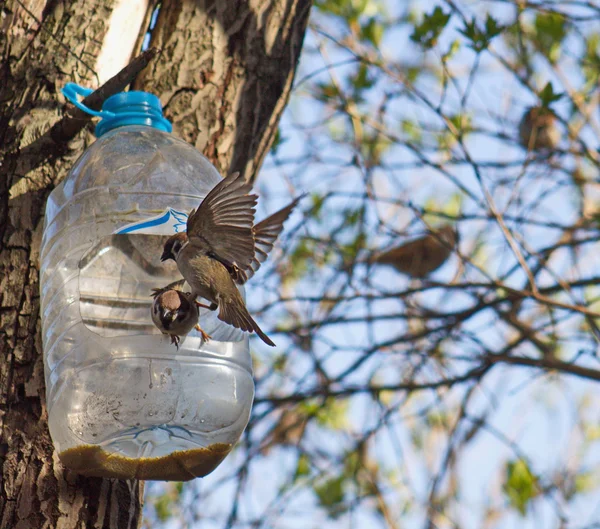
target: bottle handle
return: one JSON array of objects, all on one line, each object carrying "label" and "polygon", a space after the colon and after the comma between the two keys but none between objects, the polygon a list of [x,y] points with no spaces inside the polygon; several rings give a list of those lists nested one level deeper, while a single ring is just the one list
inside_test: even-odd
[{"label": "bottle handle", "polygon": [[116,114],[108,111],[95,111],[88,107],[78,100],[78,96],[86,97],[93,93],[93,89],[83,87],[75,83],[69,82],[61,90],[62,93],[69,102],[87,114],[98,117],[112,117]]}]

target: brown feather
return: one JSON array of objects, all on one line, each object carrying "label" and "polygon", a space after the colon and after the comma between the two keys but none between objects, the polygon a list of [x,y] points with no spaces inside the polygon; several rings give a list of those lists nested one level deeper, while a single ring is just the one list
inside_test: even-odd
[{"label": "brown feather", "polygon": [[239,266],[249,266],[254,256],[254,242],[252,228],[254,221],[255,207],[258,196],[250,193],[251,187],[239,173],[234,173],[217,184],[207,195],[196,210],[192,212],[188,218],[187,227],[187,233],[191,245],[211,253],[228,262],[235,263]]},{"label": "brown feather", "polygon": [[239,301],[236,299],[229,301],[222,299],[219,300],[219,311],[218,318],[223,321],[235,327],[247,332],[255,332],[261,338],[263,342],[270,346],[275,346],[275,344],[260,328],[250,315],[245,306],[240,295]]},{"label": "brown feather", "polygon": [[176,310],[183,304],[189,303],[182,293],[176,290],[172,289],[173,290],[168,290],[163,293],[161,299],[164,307],[170,310]]},{"label": "brown feather", "polygon": [[255,253],[248,267],[240,267],[233,279],[239,284],[244,284],[248,279],[252,277],[266,259],[280,233],[283,229],[283,225],[299,202],[306,195],[301,195],[294,200],[289,204],[260,222],[253,227],[254,240],[255,244]]}]

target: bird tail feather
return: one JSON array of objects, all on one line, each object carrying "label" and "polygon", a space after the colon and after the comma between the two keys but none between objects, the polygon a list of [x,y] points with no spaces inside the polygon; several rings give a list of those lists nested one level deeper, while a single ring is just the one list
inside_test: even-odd
[{"label": "bird tail feather", "polygon": [[219,304],[219,313],[218,318],[223,321],[235,327],[247,332],[255,332],[261,339],[265,343],[270,346],[275,346],[275,344],[260,328],[243,305],[239,306],[221,301]]}]

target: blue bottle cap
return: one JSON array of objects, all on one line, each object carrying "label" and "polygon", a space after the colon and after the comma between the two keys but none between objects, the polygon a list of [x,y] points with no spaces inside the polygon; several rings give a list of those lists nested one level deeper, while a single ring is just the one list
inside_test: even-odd
[{"label": "blue bottle cap", "polygon": [[109,97],[103,104],[102,111],[98,112],[91,109],[78,100],[78,96],[86,97],[92,93],[92,89],[85,88],[73,83],[67,83],[62,91],[66,98],[78,108],[87,113],[102,118],[96,127],[94,134],[98,137],[118,127],[129,125],[146,125],[169,133],[173,130],[171,123],[163,116],[161,104],[159,98],[149,92],[137,91],[122,92]]},{"label": "blue bottle cap", "polygon": [[101,114],[102,118],[95,128],[95,135],[99,137],[111,130],[121,126],[132,125],[146,125],[170,133],[172,130],[172,124],[163,116],[162,107],[159,98],[150,93],[139,91],[132,91],[128,92],[122,92],[112,96],[105,101],[103,105]]}]

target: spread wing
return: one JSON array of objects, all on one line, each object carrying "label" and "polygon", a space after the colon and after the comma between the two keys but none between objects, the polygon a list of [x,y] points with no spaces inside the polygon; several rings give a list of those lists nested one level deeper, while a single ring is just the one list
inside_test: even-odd
[{"label": "spread wing", "polygon": [[305,195],[301,195],[288,205],[260,222],[254,226],[254,235],[255,251],[249,266],[243,269],[238,271],[238,277],[234,278],[240,284],[244,283],[253,276],[267,258],[275,242],[282,230],[284,222],[288,219],[291,213],[298,203]]},{"label": "spread wing", "polygon": [[254,236],[252,228],[254,221],[255,207],[258,195],[250,194],[251,186],[239,173],[234,173],[217,184],[207,195],[201,203],[197,210],[190,212],[187,223],[187,234],[191,245],[198,247],[219,261],[243,268],[249,267],[255,252]]}]

